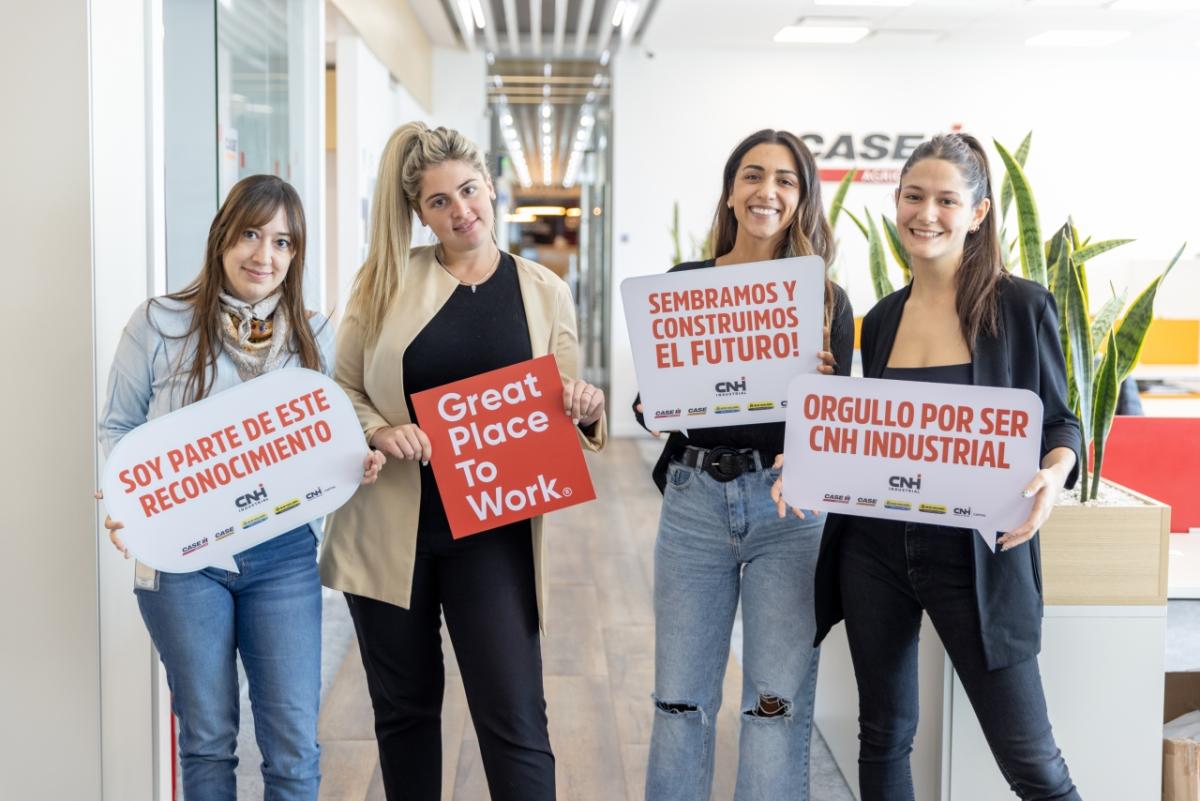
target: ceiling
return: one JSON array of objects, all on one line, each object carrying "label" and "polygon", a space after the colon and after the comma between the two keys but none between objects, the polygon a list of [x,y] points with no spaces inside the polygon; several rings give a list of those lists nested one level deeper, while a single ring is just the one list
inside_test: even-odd
[{"label": "ceiling", "polygon": [[[735,49],[767,47],[801,47],[805,45],[776,45],[772,39],[781,28],[805,19],[805,23],[860,25],[871,29],[870,35],[850,47],[867,48],[936,44],[970,46],[1024,46],[1025,39],[1048,30],[1126,30],[1131,36],[1109,47],[1121,49],[1179,47],[1196,48],[1200,40],[1200,0],[1140,0],[1141,9],[1132,7],[1137,0],[1044,0],[915,0],[906,7],[885,7],[866,5],[822,5],[810,0],[663,0],[640,35],[640,43],[649,49],[678,47]],[[1174,8],[1151,8],[1168,5]]]}]

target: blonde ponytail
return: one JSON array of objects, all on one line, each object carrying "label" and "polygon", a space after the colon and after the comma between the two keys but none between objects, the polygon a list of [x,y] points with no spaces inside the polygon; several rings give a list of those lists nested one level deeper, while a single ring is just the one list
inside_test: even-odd
[{"label": "blonde ponytail", "polygon": [[380,160],[378,176],[372,204],[370,240],[367,258],[356,277],[348,305],[348,317],[355,317],[366,333],[368,343],[377,340],[384,319],[392,302],[404,286],[412,238],[413,214],[418,203],[422,176],[427,168],[452,160],[465,161],[487,178],[488,172],[481,150],[456,130],[443,128],[430,129],[425,123],[417,121],[405,124],[396,130],[388,140]]}]

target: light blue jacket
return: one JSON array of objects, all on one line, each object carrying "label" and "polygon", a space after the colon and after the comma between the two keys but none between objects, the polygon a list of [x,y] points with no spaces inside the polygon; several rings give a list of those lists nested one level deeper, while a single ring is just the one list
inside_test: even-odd
[{"label": "light blue jacket", "polygon": [[[126,325],[116,351],[108,380],[108,399],[98,425],[98,440],[106,460],[118,441],[127,433],[146,422],[181,408],[190,401],[184,391],[196,337],[184,338],[191,321],[192,306],[163,296],[153,302],[148,300],[139,305]],[[321,355],[321,371],[331,376],[334,363],[334,326],[319,312],[307,320],[317,340]],[[209,394],[213,395],[242,383],[235,365],[222,348],[218,354]],[[283,366],[300,367],[298,354],[291,354]],[[310,523],[316,536],[321,537],[321,520]]]}]

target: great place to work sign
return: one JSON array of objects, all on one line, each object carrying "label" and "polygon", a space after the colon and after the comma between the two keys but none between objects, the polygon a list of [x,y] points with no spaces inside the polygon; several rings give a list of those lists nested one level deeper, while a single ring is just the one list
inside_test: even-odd
[{"label": "great place to work sign", "polygon": [[824,323],[824,262],[817,256],[802,257],[684,271],[626,279],[621,290],[646,425],[652,429],[684,429],[780,421],[785,420],[788,382],[799,373],[816,373]]},{"label": "great place to work sign", "polygon": [[596,498],[575,426],[564,410],[563,386],[555,357],[547,355],[411,395],[418,422],[432,444],[431,464],[453,537],[460,538]]},{"label": "great place to work sign", "polygon": [[1043,410],[1041,400],[1028,390],[816,375],[796,377],[789,389],[783,479],[785,500],[797,508],[975,529],[994,551],[996,532],[1010,531],[1026,519],[1034,501],[1021,493],[1039,468]]},{"label": "great place to work sign", "polygon": [[287,368],[274,371],[150,421],[126,434],[112,451],[104,469],[102,486],[107,514],[124,524],[121,536],[132,555],[145,564],[164,572],[189,572],[212,566],[237,571],[234,555],[335,510],[351,497],[361,481],[367,446],[351,402],[333,380],[314,370]]}]

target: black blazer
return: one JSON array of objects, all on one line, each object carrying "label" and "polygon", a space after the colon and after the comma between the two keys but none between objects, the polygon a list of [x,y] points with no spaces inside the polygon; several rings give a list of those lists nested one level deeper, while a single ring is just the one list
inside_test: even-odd
[{"label": "black blazer", "polygon": [[[977,385],[1029,389],[1039,395],[1044,405],[1041,455],[1057,447],[1068,447],[1079,453],[1081,441],[1079,423],[1068,407],[1064,357],[1059,336],[1057,309],[1053,297],[1043,286],[1031,281],[1006,275],[1000,283],[998,334],[979,336],[972,353],[973,383]],[[990,671],[1016,664],[1039,653],[1043,610],[1039,539],[1035,538],[1006,552],[992,553],[978,536],[973,536],[976,598],[986,662]],[[843,515],[828,514],[816,574],[817,645],[843,616],[839,578],[839,542],[849,518]],[[911,291],[911,284],[882,299],[864,318],[860,345],[865,377],[880,378],[887,364],[906,301]],[[1079,471],[1078,463],[1066,482],[1073,486]]]}]

